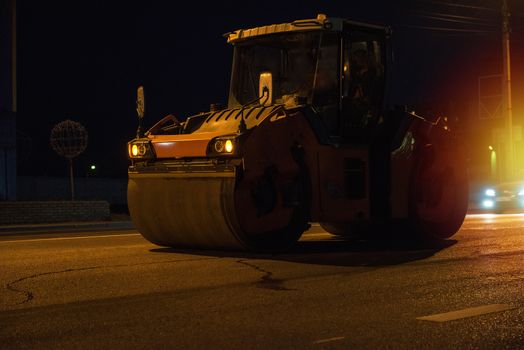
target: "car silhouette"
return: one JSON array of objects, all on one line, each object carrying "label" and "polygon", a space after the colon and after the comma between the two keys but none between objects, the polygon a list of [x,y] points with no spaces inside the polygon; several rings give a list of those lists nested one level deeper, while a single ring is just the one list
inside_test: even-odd
[{"label": "car silhouette", "polygon": [[480,198],[480,207],[483,210],[488,212],[501,213],[508,211],[520,210],[524,210],[524,181],[518,181],[516,182],[506,182],[497,184],[492,186],[488,186],[483,189]]}]

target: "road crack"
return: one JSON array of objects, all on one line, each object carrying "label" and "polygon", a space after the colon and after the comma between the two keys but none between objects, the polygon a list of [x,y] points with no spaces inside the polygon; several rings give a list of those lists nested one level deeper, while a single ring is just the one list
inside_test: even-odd
[{"label": "road crack", "polygon": [[21,302],[14,304],[17,305],[21,305],[29,302],[34,299],[34,294],[29,290],[17,289],[14,285],[23,281],[36,278],[43,276],[55,274],[65,273],[79,271],[96,269],[102,266],[95,266],[93,267],[89,267],[74,269],[69,269],[58,271],[49,272],[41,273],[23,277],[11,282],[7,283],[5,286],[7,290],[17,293],[25,295],[25,299]]},{"label": "road crack", "polygon": [[29,302],[34,299],[34,293],[30,290],[19,289],[14,286],[21,282],[28,280],[50,275],[82,271],[106,268],[108,269],[113,268],[154,265],[171,263],[188,262],[204,260],[215,259],[217,258],[196,258],[194,259],[174,260],[155,262],[143,263],[129,264],[125,264],[102,266],[95,266],[79,268],[71,268],[63,270],[57,271],[45,272],[23,277],[7,283],[5,287],[7,290],[18,294],[23,294],[26,298],[20,302],[14,305],[21,305]]},{"label": "road crack", "polygon": [[292,289],[284,287],[283,284],[285,280],[273,278],[273,273],[262,268],[254,264],[248,262],[244,260],[237,260],[237,263],[247,266],[263,274],[259,281],[255,282],[255,283],[259,288],[275,290],[276,291],[291,291],[297,289]]}]

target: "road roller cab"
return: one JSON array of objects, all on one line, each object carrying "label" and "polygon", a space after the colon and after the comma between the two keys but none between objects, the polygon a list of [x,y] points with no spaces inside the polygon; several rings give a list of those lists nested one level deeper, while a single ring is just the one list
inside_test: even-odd
[{"label": "road roller cab", "polygon": [[[390,62],[390,28],[320,15],[316,18],[235,31],[224,35],[235,48],[228,105],[222,109],[214,105],[212,109],[180,120],[170,114],[143,134],[139,127],[138,136],[127,144],[131,165],[129,169],[128,203],[133,222],[145,238],[157,244],[177,247],[269,250],[282,249],[296,241],[312,222],[318,222],[329,232],[340,235],[359,235],[396,226],[423,235],[442,238],[453,235],[462,224],[468,204],[468,189],[464,155],[459,143],[440,120],[429,120],[400,108],[389,109],[386,100]],[[143,92],[139,88],[138,111],[141,117],[144,113]]]}]

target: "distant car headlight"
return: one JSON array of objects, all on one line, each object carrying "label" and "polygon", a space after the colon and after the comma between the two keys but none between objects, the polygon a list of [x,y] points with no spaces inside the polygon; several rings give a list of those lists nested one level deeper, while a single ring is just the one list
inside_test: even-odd
[{"label": "distant car headlight", "polygon": [[237,155],[239,152],[239,145],[236,136],[227,136],[223,137],[219,137],[211,140],[208,146],[208,150],[207,152],[208,156],[226,156]]},{"label": "distant car headlight", "polygon": [[135,140],[128,143],[128,154],[130,159],[150,159],[154,158],[154,153],[151,144],[148,140]]},{"label": "distant car headlight", "polygon": [[490,188],[485,190],[485,195],[490,197],[494,197],[496,195],[496,191],[493,189]]},{"label": "distant car headlight", "polygon": [[493,208],[494,206],[494,202],[495,201],[487,199],[489,200],[485,200],[482,202],[482,206],[485,208]]}]

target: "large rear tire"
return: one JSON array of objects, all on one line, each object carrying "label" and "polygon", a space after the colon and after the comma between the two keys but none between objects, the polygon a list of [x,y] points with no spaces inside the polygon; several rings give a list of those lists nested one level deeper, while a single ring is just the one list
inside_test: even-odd
[{"label": "large rear tire", "polygon": [[469,197],[468,179],[465,158],[459,148],[450,143],[443,145],[428,145],[420,152],[415,164],[412,175],[412,184],[409,195],[410,226],[416,234],[435,239],[443,239],[451,237],[460,229],[467,212]]},{"label": "large rear tire", "polygon": [[295,190],[290,191],[288,202],[293,203],[293,210],[288,224],[286,227],[258,235],[250,235],[247,239],[247,244],[255,250],[266,251],[283,251],[288,249],[298,241],[303,233],[311,226],[308,223],[310,215],[309,210],[311,203],[311,195],[310,191],[311,185],[307,169],[303,163],[299,160],[298,162],[301,166],[301,170],[295,179],[293,185],[289,187]]},{"label": "large rear tire", "polygon": [[278,252],[287,250],[295,244],[300,238],[303,233],[308,227],[304,216],[300,210],[296,210],[292,216],[289,225],[282,229],[264,233],[259,235],[247,236],[246,241],[247,245],[251,250],[265,252]]},{"label": "large rear tire", "polygon": [[371,229],[369,222],[350,222],[342,223],[324,222],[320,222],[320,226],[327,232],[333,235],[348,238],[354,239],[369,238]]}]

